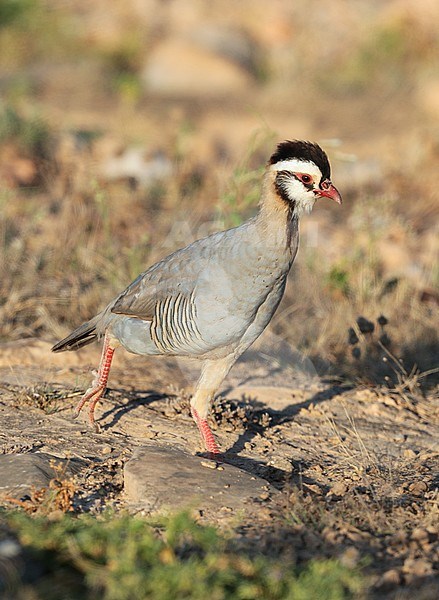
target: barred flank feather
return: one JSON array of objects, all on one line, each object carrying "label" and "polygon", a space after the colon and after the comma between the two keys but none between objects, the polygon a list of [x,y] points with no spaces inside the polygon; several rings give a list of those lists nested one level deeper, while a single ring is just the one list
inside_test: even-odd
[{"label": "barred flank feather", "polygon": [[160,351],[164,353],[177,351],[186,346],[197,346],[197,341],[202,341],[196,322],[196,312],[193,293],[188,298],[180,294],[173,296],[168,296],[164,301],[158,301],[155,308],[155,313],[151,325],[151,336],[155,344]]}]

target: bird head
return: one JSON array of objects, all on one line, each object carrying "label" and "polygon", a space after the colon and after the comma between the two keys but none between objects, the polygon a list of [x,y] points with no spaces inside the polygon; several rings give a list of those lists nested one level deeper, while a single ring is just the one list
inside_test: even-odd
[{"label": "bird head", "polygon": [[310,213],[317,199],[322,198],[329,198],[341,204],[342,200],[338,191],[332,183],[330,177],[330,165],[326,153],[316,144],[310,142],[294,140],[296,141],[285,141],[279,144],[270,159],[268,165],[268,169],[272,176],[274,191],[281,201],[287,204],[291,212],[299,215],[305,212]]}]

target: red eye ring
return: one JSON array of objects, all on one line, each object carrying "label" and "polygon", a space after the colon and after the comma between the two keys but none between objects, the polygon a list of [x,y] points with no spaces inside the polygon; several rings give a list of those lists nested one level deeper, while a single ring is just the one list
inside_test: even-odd
[{"label": "red eye ring", "polygon": [[297,176],[300,180],[301,181],[306,184],[312,183],[313,180],[311,176],[307,174],[297,173]]}]

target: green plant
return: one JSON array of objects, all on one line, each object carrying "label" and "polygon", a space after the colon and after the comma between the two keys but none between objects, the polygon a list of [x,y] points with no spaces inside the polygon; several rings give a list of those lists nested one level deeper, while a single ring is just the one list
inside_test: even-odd
[{"label": "green plant", "polygon": [[47,124],[44,119],[36,115],[25,117],[20,114],[11,106],[6,105],[0,108],[0,143],[11,142],[16,143],[20,151],[31,157],[45,158],[49,156],[50,152],[50,132]]},{"label": "green plant", "polygon": [[129,34],[121,40],[108,47],[98,50],[104,65],[111,88],[118,93],[121,98],[128,103],[134,103],[138,101],[142,92],[142,86],[139,74],[141,69],[144,52],[142,36],[141,32],[133,29]]},{"label": "green plant", "polygon": [[58,61],[62,57],[66,58],[77,57],[79,53],[84,51],[79,43],[79,36],[65,6],[60,6],[38,0],[3,0],[0,4],[0,67],[5,68],[7,73],[17,74],[19,70],[35,64],[39,59],[56,56]]},{"label": "green plant", "polygon": [[328,285],[331,290],[341,292],[344,296],[348,296],[350,291],[349,280],[349,274],[347,270],[340,267],[335,264],[330,270],[327,277]]},{"label": "green plant", "polygon": [[244,552],[237,554],[232,550],[228,541],[216,529],[198,524],[186,513],[153,521],[127,515],[106,514],[98,518],[88,515],[75,516],[66,514],[50,520],[40,517],[32,518],[22,512],[3,512],[2,519],[31,556],[33,561],[45,569],[46,575],[32,585],[35,597],[54,598],[65,597],[66,590],[60,586],[58,575],[60,570],[70,582],[70,598],[94,598],[98,595],[106,600],[175,600],[189,598],[193,600],[218,599],[303,600],[315,597],[327,600],[344,600],[360,593],[363,586],[363,580],[358,570],[348,569],[335,560],[312,561],[299,570],[291,561],[278,562],[260,555],[252,558]]},{"label": "green plant", "polygon": [[8,27],[8,26],[22,22],[34,9],[36,4],[35,0],[3,0],[0,4],[0,29]]}]

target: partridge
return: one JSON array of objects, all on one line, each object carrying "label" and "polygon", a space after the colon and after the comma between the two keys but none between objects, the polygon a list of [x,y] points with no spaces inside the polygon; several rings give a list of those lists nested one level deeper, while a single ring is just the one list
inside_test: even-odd
[{"label": "partridge", "polygon": [[93,426],[95,406],[105,391],[114,351],[121,346],[129,352],[140,355],[160,355],[193,357],[201,360],[201,374],[191,401],[191,411],[207,451],[218,455],[219,450],[207,420],[210,405],[223,380],[237,359],[267,327],[283,296],[288,275],[297,253],[299,241],[299,219],[303,213],[310,213],[317,199],[328,198],[341,204],[341,196],[330,179],[330,165],[326,154],[317,144],[304,141],[284,141],[278,145],[268,162],[263,179],[259,211],[255,216],[240,226],[213,234],[171,254],[142,273],[98,314],[53,346],[52,351],[76,350],[96,340],[103,340],[102,356],[96,377],[77,405],[75,417],[89,401],[89,421]]}]

